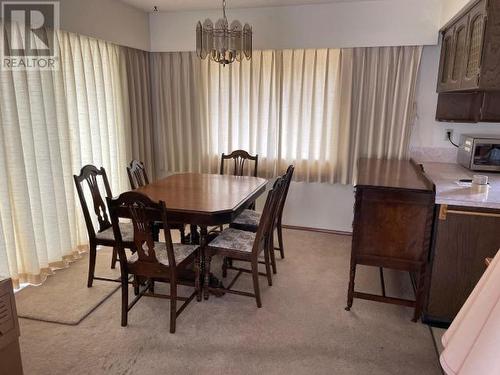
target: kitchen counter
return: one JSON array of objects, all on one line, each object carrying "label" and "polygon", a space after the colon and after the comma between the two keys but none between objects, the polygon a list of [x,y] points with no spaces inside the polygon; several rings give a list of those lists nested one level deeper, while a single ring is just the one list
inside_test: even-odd
[{"label": "kitchen counter", "polygon": [[[476,171],[471,171],[458,164],[429,162],[424,162],[423,165],[426,175],[433,181],[436,186],[436,204],[444,204],[458,206],[500,209],[500,173],[488,173]],[[470,186],[464,186],[457,181],[461,179],[471,179],[474,174],[488,175],[490,186],[487,192],[483,193],[476,193],[472,192]]]}]

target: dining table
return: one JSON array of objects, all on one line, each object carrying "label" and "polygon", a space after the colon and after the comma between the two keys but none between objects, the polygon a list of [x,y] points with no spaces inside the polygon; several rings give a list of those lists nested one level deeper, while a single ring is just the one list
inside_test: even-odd
[{"label": "dining table", "polygon": [[[203,255],[208,238],[208,228],[231,223],[243,210],[251,206],[266,190],[267,180],[259,177],[195,173],[182,173],[171,175],[134,190],[147,196],[152,200],[165,202],[168,220],[173,222],[189,224],[191,229],[190,242],[201,246]],[[209,284],[220,286],[220,282],[213,275]],[[204,255],[200,266],[204,269]]]}]

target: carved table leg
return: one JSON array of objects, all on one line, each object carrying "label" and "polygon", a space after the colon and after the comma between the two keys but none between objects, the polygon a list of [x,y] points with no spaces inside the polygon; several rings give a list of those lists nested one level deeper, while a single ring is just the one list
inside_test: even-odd
[{"label": "carved table leg", "polygon": [[200,252],[196,255],[195,260],[194,268],[195,272],[195,280],[196,298],[199,303],[202,299],[202,284],[201,279],[204,275],[201,272],[201,252]]},{"label": "carved table leg", "polygon": [[208,292],[218,297],[220,297],[226,293],[222,290],[214,290],[208,291],[208,286],[209,287],[216,288],[223,288],[222,282],[217,279],[214,275],[210,273],[210,268],[211,254],[209,255],[207,254],[206,249],[208,238],[208,232],[206,226],[200,226],[200,245],[203,256],[202,263],[202,274],[204,278],[204,295],[206,300]]},{"label": "carved table leg", "polygon": [[208,301],[209,296],[210,276],[210,272],[211,254],[207,253],[205,253],[205,267],[204,274],[205,278],[204,285],[204,299]]},{"label": "carved table leg", "polygon": [[200,235],[198,231],[197,225],[190,224],[190,231],[189,240],[191,244],[201,244],[201,240]]}]

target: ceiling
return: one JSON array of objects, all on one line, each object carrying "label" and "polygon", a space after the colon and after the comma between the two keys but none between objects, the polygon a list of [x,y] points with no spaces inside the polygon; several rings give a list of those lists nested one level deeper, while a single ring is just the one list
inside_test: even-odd
[{"label": "ceiling", "polygon": [[[119,0],[121,1],[147,12],[151,12],[154,6],[158,6],[159,11],[177,11],[200,10],[217,9],[221,8],[222,0]],[[346,2],[367,1],[365,0],[226,0],[227,8],[243,8],[266,7],[293,5],[317,4],[341,2]]]}]

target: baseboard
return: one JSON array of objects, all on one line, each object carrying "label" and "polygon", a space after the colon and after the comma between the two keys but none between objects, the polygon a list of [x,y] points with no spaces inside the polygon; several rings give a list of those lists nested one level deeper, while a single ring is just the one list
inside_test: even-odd
[{"label": "baseboard", "polygon": [[351,236],[352,232],[334,230],[318,228],[307,227],[288,225],[282,225],[282,227],[286,229],[297,230],[307,231],[332,234],[338,235],[342,235]]}]

